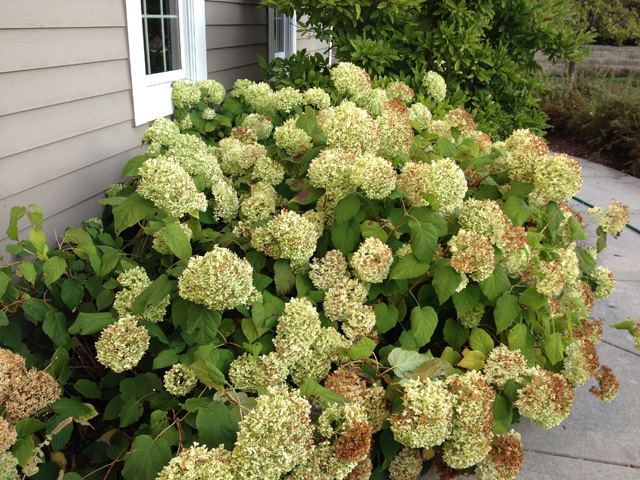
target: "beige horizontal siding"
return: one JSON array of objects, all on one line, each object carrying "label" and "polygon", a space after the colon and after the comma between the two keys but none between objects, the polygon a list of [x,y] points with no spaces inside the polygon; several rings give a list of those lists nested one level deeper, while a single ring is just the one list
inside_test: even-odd
[{"label": "beige horizontal siding", "polygon": [[[40,205],[43,209],[47,223],[44,229],[47,236],[52,236],[55,230],[60,234],[64,232],[65,227],[75,226],[88,217],[78,217],[66,225],[51,224],[48,219],[73,208],[98,195],[101,196],[109,184],[117,182],[120,177],[122,166],[132,157],[139,154],[141,150],[137,147],[80,169],[77,169],[68,174],[52,180],[44,184],[27,189],[0,202],[0,244],[8,242],[5,232],[9,223],[9,216],[11,207],[16,205],[25,206],[32,204]],[[96,211],[101,212],[101,205]]]},{"label": "beige horizontal siding", "polygon": [[0,18],[0,28],[55,28],[71,26],[86,27],[125,26],[125,15],[122,6],[123,0],[8,0],[12,5],[8,8],[3,6]]},{"label": "beige horizontal siding", "polygon": [[206,2],[208,76],[220,82],[228,89],[232,88],[235,81],[240,78],[245,78],[256,81],[261,81],[261,72],[257,61],[256,54],[268,58],[268,10],[255,8],[261,3],[257,0]]},{"label": "beige horizontal siding", "polygon": [[0,116],[14,113],[89,98],[130,89],[129,68],[129,63],[127,59],[95,63],[83,64],[7,73],[0,75]]},{"label": "beige horizontal siding", "polygon": [[0,73],[96,62],[128,58],[128,52],[126,32],[124,28],[62,28],[60,29],[28,29],[0,30]]},{"label": "beige horizontal siding", "polygon": [[0,129],[3,133],[4,140],[0,145],[0,158],[15,154],[88,132],[104,128],[133,118],[129,91],[115,93],[13,114],[0,117]]}]

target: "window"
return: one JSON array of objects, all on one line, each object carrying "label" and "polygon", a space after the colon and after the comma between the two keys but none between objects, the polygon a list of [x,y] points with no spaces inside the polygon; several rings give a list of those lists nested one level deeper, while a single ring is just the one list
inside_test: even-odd
[{"label": "window", "polygon": [[205,23],[205,9],[204,0],[126,0],[126,5],[134,114],[134,122],[137,126],[173,112],[171,97],[171,83],[179,78],[195,81],[207,78]]},{"label": "window", "polygon": [[289,58],[296,50],[296,16],[290,17],[270,8],[269,13],[269,43],[270,59],[277,58]]}]

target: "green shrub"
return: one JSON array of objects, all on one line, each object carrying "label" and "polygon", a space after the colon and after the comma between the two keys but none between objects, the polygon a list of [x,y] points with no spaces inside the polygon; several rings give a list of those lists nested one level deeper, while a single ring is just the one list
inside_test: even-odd
[{"label": "green shrub", "polygon": [[582,30],[591,31],[595,34],[597,44],[630,45],[640,45],[640,1],[636,0],[571,0],[578,15],[576,19]]},{"label": "green shrub", "polygon": [[[529,128],[540,131],[546,128],[546,117],[539,109],[535,93],[541,90],[541,69],[534,59],[534,52],[541,51],[552,60],[578,60],[589,52],[582,47],[593,38],[570,27],[568,23],[575,14],[567,0],[484,0],[477,2],[466,2],[410,0],[355,2],[341,0],[329,2],[319,1],[305,2],[285,0],[265,0],[261,3],[291,16],[296,11],[299,19],[304,17],[303,28],[313,33],[318,39],[332,42],[337,60],[352,62],[366,69],[371,76],[384,76],[407,83],[418,93],[427,94],[420,81],[429,70],[437,71],[445,77],[453,106],[464,105],[488,135],[505,137],[516,128]],[[286,69],[275,75],[277,81],[292,76]]]},{"label": "green shrub", "polygon": [[[0,367],[2,461],[9,479],[16,463],[24,474],[55,480],[65,464],[65,478],[185,479],[206,476],[229,479],[319,478],[392,478],[429,469],[435,455],[449,466],[492,478],[498,464],[511,479],[521,470],[521,437],[509,429],[523,415],[548,429],[562,421],[572,408],[574,389],[595,375],[602,388],[593,392],[609,402],[618,390],[614,375],[596,359],[601,323],[588,318],[595,299],[610,295],[614,282],[610,271],[595,264],[609,234],[617,235],[625,223],[625,206],[591,212],[600,224],[597,250],[575,244],[586,237],[581,218],[564,203],[581,185],[579,164],[564,155],[549,155],[542,138],[521,129],[503,143],[494,145],[462,108],[434,117],[405,84],[392,83],[385,92],[388,102],[371,101],[370,80],[363,70],[345,62],[331,71],[332,91],[280,89],[240,79],[227,99],[215,81],[174,84],[175,120],[157,119],[142,137],[149,148],[122,168],[126,181],[108,188],[104,215],[65,232],[56,249],[48,249],[39,207],[12,208],[8,237],[17,242],[7,248],[16,261],[0,269]],[[18,221],[26,215],[33,227],[27,240],[18,240]],[[431,74],[431,93],[439,98],[445,85]],[[364,92],[370,112],[356,106]]]}]

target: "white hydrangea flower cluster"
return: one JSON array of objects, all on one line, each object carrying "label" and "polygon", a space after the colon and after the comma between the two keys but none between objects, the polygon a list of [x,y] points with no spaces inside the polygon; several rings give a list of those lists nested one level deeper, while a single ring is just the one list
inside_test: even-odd
[{"label": "white hydrangea flower cluster", "polygon": [[474,306],[471,310],[462,314],[458,314],[457,317],[458,322],[466,328],[471,329],[479,325],[484,317],[485,311],[485,307],[482,303]]},{"label": "white hydrangea flower cluster", "polygon": [[387,86],[386,91],[389,100],[398,100],[405,104],[409,104],[413,99],[415,94],[412,88],[406,84],[402,82],[397,81],[393,81]]},{"label": "white hydrangea flower cluster", "polygon": [[276,95],[268,84],[263,82],[257,83],[252,82],[241,89],[241,94],[246,102],[259,114],[264,114],[274,109],[276,102]]},{"label": "white hydrangea flower cluster", "polygon": [[562,374],[573,387],[584,386],[600,366],[599,355],[594,343],[586,339],[576,339],[566,347],[564,363]]},{"label": "white hydrangea flower cluster", "polygon": [[308,354],[300,358],[291,366],[290,370],[291,376],[294,382],[299,385],[307,378],[319,381],[325,378],[330,372],[332,363],[341,363],[349,359],[341,353],[347,350],[353,343],[332,327],[322,327],[319,334],[315,338],[311,346]]},{"label": "white hydrangea flower cluster", "polygon": [[280,317],[276,329],[276,336],[273,341],[276,351],[280,352],[285,359],[291,359],[291,363],[295,363],[298,359],[308,354],[311,346],[321,331],[321,324],[318,313],[314,306],[307,299],[301,298],[295,298],[286,304],[283,314]]},{"label": "white hydrangea flower cluster", "polygon": [[139,325],[137,317],[130,315],[125,315],[116,322],[104,329],[95,345],[96,351],[96,359],[103,365],[118,373],[128,370],[136,366],[147,350],[149,345],[149,336],[147,331],[143,326]]},{"label": "white hydrangea flower cluster", "polygon": [[285,386],[275,388],[267,387],[267,393],[257,397],[255,406],[239,424],[238,436],[232,454],[233,471],[236,477],[249,480],[279,480],[281,476],[300,464],[306,463],[313,453],[313,429],[311,425],[310,406],[307,400],[296,391],[289,392]]},{"label": "white hydrangea flower cluster", "polygon": [[[17,438],[17,434],[16,430],[12,424],[8,422],[2,417],[0,417],[0,452],[4,452],[10,448],[15,442]],[[0,460],[0,473],[4,473],[2,469],[3,465]]]},{"label": "white hydrangea flower cluster", "polygon": [[419,449],[414,449],[405,447],[393,458],[389,465],[389,478],[392,480],[416,480],[420,475],[423,465],[422,457]]},{"label": "white hydrangea flower cluster", "polygon": [[275,109],[283,112],[290,113],[301,105],[303,101],[303,93],[292,87],[286,87],[275,92],[274,105]]},{"label": "white hydrangea flower cluster", "polygon": [[232,137],[227,137],[219,141],[218,145],[217,156],[220,164],[225,174],[233,176],[240,176],[246,174],[247,170],[250,168],[260,159],[267,156],[266,148],[262,145],[257,143],[247,144],[236,138]]},{"label": "white hydrangea flower cluster", "polygon": [[389,101],[386,90],[381,88],[376,88],[370,90],[367,94],[357,99],[358,106],[365,109],[374,118],[382,114],[384,104]]},{"label": "white hydrangea flower cluster", "polygon": [[[162,231],[160,229],[154,233],[153,238],[152,248],[162,255],[172,255],[173,253],[162,235]],[[190,241],[193,237],[193,231],[189,225],[185,222],[177,223]]]},{"label": "white hydrangea flower cluster", "polygon": [[231,363],[228,373],[229,379],[236,389],[249,392],[257,392],[259,388],[265,388],[268,386],[283,385],[289,373],[289,363],[280,352],[274,351],[266,355],[260,355],[256,357],[251,354],[245,353],[238,357]]},{"label": "white hydrangea flower cluster", "polygon": [[556,154],[544,157],[543,161],[539,162],[535,165],[534,176],[534,185],[536,189],[550,201],[566,201],[570,199],[578,193],[582,184],[581,167],[579,161],[564,154]]},{"label": "white hydrangea flower cluster", "polygon": [[240,214],[250,222],[256,222],[267,219],[276,212],[276,205],[278,196],[277,193],[271,184],[264,182],[259,182],[251,186],[250,195],[243,200],[240,209]]},{"label": "white hydrangea flower cluster", "polygon": [[139,195],[151,201],[159,208],[165,211],[168,215],[178,218],[191,211],[205,211],[207,207],[207,201],[205,195],[197,189],[191,176],[173,159],[162,156],[146,160],[139,170],[140,178],[136,190]]},{"label": "white hydrangea flower cluster", "polygon": [[303,104],[312,106],[319,110],[330,107],[331,105],[331,99],[330,95],[321,88],[313,87],[303,92]]},{"label": "white hydrangea flower cluster", "polygon": [[224,86],[220,83],[214,80],[210,79],[205,79],[196,82],[196,86],[201,89],[201,98],[204,103],[218,105],[222,104],[226,96],[226,90]]},{"label": "white hydrangea flower cluster", "polygon": [[273,138],[279,148],[284,149],[288,155],[295,156],[302,155],[313,147],[311,136],[305,131],[297,126],[297,117],[292,117],[284,122],[282,126],[276,127],[273,136]]},{"label": "white hydrangea flower cluster", "polygon": [[432,114],[428,107],[421,103],[415,103],[410,108],[408,120],[411,121],[416,122],[420,131],[427,129],[432,120]]},{"label": "white hydrangea flower cluster", "polygon": [[214,218],[229,222],[236,218],[237,215],[240,208],[240,204],[237,193],[229,180],[225,178],[224,180],[219,182],[211,187],[211,192],[214,200],[213,211]]},{"label": "white hydrangea flower cluster", "polygon": [[318,421],[318,433],[329,440],[333,446],[335,459],[344,466],[345,475],[355,468],[358,463],[369,457],[372,440],[371,428],[368,423],[366,413],[362,405],[355,403],[331,403],[323,412]]},{"label": "white hydrangea flower cluster", "polygon": [[191,392],[198,382],[197,377],[189,367],[185,366],[181,363],[177,363],[171,367],[171,369],[166,372],[164,376],[163,381],[165,388],[169,393],[177,397],[184,396]]},{"label": "white hydrangea flower cluster", "polygon": [[453,407],[454,398],[442,381],[428,378],[417,378],[410,380],[403,385],[405,392],[403,400],[404,408],[391,416],[391,430],[396,441],[408,447],[415,448],[429,448],[441,444],[451,434],[451,424],[454,412]]},{"label": "white hydrangea flower cluster", "polygon": [[284,178],[285,172],[284,167],[267,156],[264,156],[257,159],[252,170],[251,177],[254,180],[259,180],[270,184],[276,186],[281,183]]},{"label": "white hydrangea flower cluster", "polygon": [[520,129],[515,131],[503,142],[499,142],[495,147],[504,148],[507,152],[506,165],[509,169],[509,176],[511,180],[533,183],[535,176],[535,170],[537,165],[542,162],[549,154],[549,149],[544,139],[526,129]]},{"label": "white hydrangea flower cluster", "polygon": [[270,137],[273,130],[273,123],[270,117],[253,113],[248,115],[243,121],[241,125],[244,127],[254,130],[256,132],[258,140],[264,140]]},{"label": "white hydrangea flower cluster", "polygon": [[175,80],[172,84],[172,93],[171,97],[176,108],[188,107],[192,105],[196,105],[201,99],[201,93],[200,88],[193,83],[186,80]]},{"label": "white hydrangea flower cluster", "polygon": [[186,268],[178,279],[178,293],[182,298],[205,306],[210,309],[223,311],[235,308],[240,305],[249,305],[259,298],[260,294],[253,285],[253,269],[247,260],[239,258],[235,253],[228,249],[216,245],[211,251],[202,256],[191,257]]},{"label": "white hydrangea flower cluster", "polygon": [[407,107],[398,100],[393,100],[385,103],[381,114],[376,120],[377,125],[381,135],[380,140],[380,147],[378,150],[377,155],[387,159],[392,160],[399,155],[406,155],[410,152],[414,138],[413,129],[408,119],[409,115],[409,111]]},{"label": "white hydrangea flower cluster", "polygon": [[456,207],[461,205],[468,188],[466,179],[463,171],[454,161],[448,158],[441,158],[432,163],[412,162],[406,162],[397,181],[397,185],[410,200],[413,205],[420,206],[426,206],[430,203],[424,196],[429,194],[438,205],[440,213],[446,216],[452,213]]},{"label": "white hydrangea flower cluster", "polygon": [[570,384],[562,375],[547,371],[537,367],[528,370],[526,375],[531,377],[530,382],[518,391],[518,398],[514,404],[522,415],[526,417],[533,423],[548,429],[560,424],[569,414],[573,406],[574,391]]},{"label": "white hydrangea flower cluster", "polygon": [[0,480],[18,480],[20,476],[17,469],[19,463],[16,457],[9,451],[0,451]]},{"label": "white hydrangea flower cluster", "polygon": [[356,191],[356,186],[352,179],[352,174],[353,166],[357,160],[356,155],[347,151],[334,148],[326,148],[317,156],[312,160],[307,173],[308,178],[311,184],[316,187],[325,189],[327,195],[331,196],[336,202]]},{"label": "white hydrangea flower cluster", "polygon": [[391,248],[386,245],[380,240],[374,237],[367,237],[361,244],[350,260],[350,266],[353,268],[355,276],[364,283],[381,283],[388,277],[390,268],[393,261],[393,253]]},{"label": "white hydrangea flower cluster", "polygon": [[165,147],[170,147],[178,136],[180,135],[180,130],[175,123],[165,117],[160,117],[154,121],[150,127],[145,131],[142,137],[142,141],[152,144],[158,144]]},{"label": "white hydrangea flower cluster", "polygon": [[512,430],[493,437],[492,446],[491,450],[483,460],[477,464],[475,471],[475,475],[478,480],[513,480],[518,476],[522,468],[524,457],[524,453],[522,445],[521,435]]},{"label": "white hydrangea flower cluster", "polygon": [[493,349],[489,354],[484,366],[484,374],[487,382],[499,388],[503,388],[508,380],[514,380],[518,383],[523,383],[522,377],[525,373],[527,369],[527,363],[526,359],[519,350],[512,350],[502,344]]},{"label": "white hydrangea flower cluster", "polygon": [[210,151],[208,147],[201,138],[187,134],[180,134],[175,139],[173,143],[167,151],[166,156],[173,159],[191,176],[203,175],[205,179],[205,186],[210,187],[223,179],[223,173],[216,157]]},{"label": "white hydrangea flower cluster", "polygon": [[483,199],[479,200],[471,198],[465,201],[460,208],[459,223],[461,228],[475,233],[481,236],[488,237],[492,243],[498,244],[505,233],[510,222],[503,212],[499,204],[494,200]]},{"label": "white hydrangea flower cluster", "polygon": [[427,129],[428,132],[442,138],[445,138],[454,144],[455,141],[451,132],[451,127],[450,123],[445,120],[436,119],[431,121],[428,126]]},{"label": "white hydrangea flower cluster", "polygon": [[508,251],[503,254],[498,263],[499,266],[510,276],[515,278],[522,277],[525,273],[530,264],[531,256],[531,251],[530,246],[526,245],[520,249],[515,251]]},{"label": "white hydrangea flower cluster", "polygon": [[310,267],[309,276],[313,284],[316,289],[326,291],[338,284],[349,279],[348,266],[346,259],[340,251],[336,250],[329,250],[322,259],[314,258]]},{"label": "white hydrangea flower cluster", "polygon": [[325,315],[333,321],[337,321],[342,323],[342,330],[348,338],[354,339],[360,335],[368,335],[376,324],[376,317],[371,306],[364,305],[367,299],[368,291],[368,286],[354,279],[348,279],[332,287],[326,292],[323,306]]},{"label": "white hydrangea flower cluster", "polygon": [[183,450],[166,465],[159,474],[156,480],[192,480],[196,479],[227,480],[235,478],[231,466],[232,454],[222,446],[210,450],[205,446],[200,446],[196,441],[191,447]]},{"label": "white hydrangea flower cluster", "polygon": [[595,220],[602,230],[616,236],[620,234],[629,221],[628,207],[617,201],[613,201],[608,207],[605,212],[601,207],[593,207],[588,210],[587,215],[590,217],[595,217]]},{"label": "white hydrangea flower cluster", "polygon": [[463,375],[450,375],[446,380],[455,402],[451,434],[443,445],[443,460],[451,467],[457,469],[464,469],[476,464],[486,456],[491,448],[493,416],[493,402],[495,398],[495,393],[481,373],[476,371],[470,371]]},{"label": "white hydrangea flower cluster", "polygon": [[330,75],[336,89],[339,94],[349,97],[354,100],[361,98],[369,92],[371,88],[371,81],[367,72],[362,68],[348,62],[343,62],[331,69]]},{"label": "white hydrangea flower cluster", "polygon": [[385,198],[391,194],[396,188],[397,172],[390,161],[382,157],[370,154],[366,154],[359,157],[353,167],[351,175],[351,181],[358,186],[369,199],[380,200]]},{"label": "white hydrangea flower cluster", "polygon": [[367,111],[356,106],[353,102],[343,101],[339,106],[326,108],[319,113],[317,118],[319,127],[327,137],[327,146],[351,152],[357,155],[369,153],[375,153],[380,149],[381,134],[375,120],[371,117]]},{"label": "white hydrangea flower cluster", "polygon": [[[143,267],[138,266],[130,269],[124,272],[118,277],[118,281],[124,289],[116,293],[113,306],[120,316],[133,315],[132,306],[135,299],[152,283]],[[170,302],[170,296],[168,295],[159,302],[147,305],[141,315],[146,320],[155,323],[162,321],[166,313],[166,309]]]},{"label": "white hydrangea flower cluster", "polygon": [[292,211],[284,211],[265,225],[257,228],[252,233],[252,245],[255,249],[263,252],[274,259],[287,258],[291,260],[291,266],[294,272],[301,272],[309,269],[309,260],[313,255],[318,240],[320,236],[315,225],[304,217]]},{"label": "white hydrangea flower cluster", "polygon": [[455,128],[459,130],[462,137],[472,137],[477,130],[477,125],[472,116],[463,107],[459,107],[448,112],[445,116],[445,121],[449,124],[451,128]]},{"label": "white hydrangea flower cluster", "polygon": [[599,266],[595,270],[593,275],[596,283],[595,298],[599,300],[605,299],[613,293],[616,283],[612,273],[607,267]]},{"label": "white hydrangea flower cluster", "polygon": [[439,102],[443,101],[446,97],[447,87],[446,83],[444,79],[441,75],[436,72],[432,71],[428,71],[423,78],[422,83],[426,88],[429,95]]},{"label": "white hydrangea flower cluster", "polygon": [[452,253],[451,262],[451,266],[459,273],[465,274],[469,273],[472,279],[479,282],[489,277],[495,269],[495,256],[493,246],[488,238],[477,234],[473,232],[461,229],[449,240],[448,245]]}]

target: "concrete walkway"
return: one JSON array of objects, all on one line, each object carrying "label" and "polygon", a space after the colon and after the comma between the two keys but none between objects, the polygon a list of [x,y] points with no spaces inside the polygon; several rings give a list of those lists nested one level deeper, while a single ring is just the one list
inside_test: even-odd
[{"label": "concrete walkway", "polygon": [[[619,331],[605,326],[627,320],[630,316],[640,321],[640,234],[626,227],[618,239],[609,236],[607,248],[600,254],[599,263],[611,269],[617,282],[614,293],[607,299],[597,302],[592,312],[592,318],[602,320],[604,328],[603,340],[598,346],[601,363],[610,366],[620,382],[619,395],[610,403],[604,403],[588,392],[589,386],[595,384],[594,380],[576,390],[573,412],[560,425],[548,430],[523,420],[513,428],[522,434],[525,458],[519,480],[640,480],[640,351],[635,350],[633,340],[627,331]],[[595,163],[582,160],[583,186],[577,197],[588,203],[606,208],[614,199],[629,206],[630,224],[640,229],[640,180]],[[571,206],[582,214],[586,220],[588,207],[573,199]],[[595,225],[588,228],[589,244],[595,245]],[[438,478],[433,468],[423,480],[434,480]]]}]

